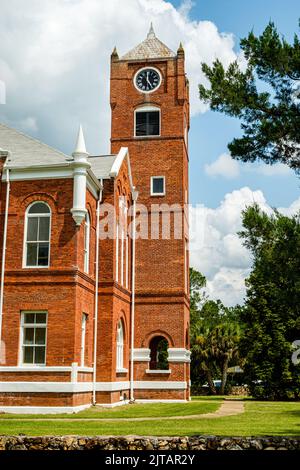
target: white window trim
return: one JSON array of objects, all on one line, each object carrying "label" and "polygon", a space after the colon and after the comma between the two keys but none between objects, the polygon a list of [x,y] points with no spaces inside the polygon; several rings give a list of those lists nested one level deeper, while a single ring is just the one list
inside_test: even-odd
[{"label": "white window trim", "polygon": [[[160,70],[155,67],[151,66],[146,66],[141,68],[135,73],[133,81],[135,87],[139,93],[148,94],[150,94],[158,90],[162,84],[162,75],[160,71]],[[144,70],[149,70],[149,69],[153,70],[158,73],[160,80],[159,85],[155,88],[152,90],[146,91],[142,90],[137,86],[136,81],[137,75]]]},{"label": "white window trim", "polygon": [[85,358],[86,340],[86,331],[87,321],[88,317],[87,314],[82,314],[81,331],[81,352],[80,367],[85,367]]},{"label": "white window trim", "polygon": [[[150,181],[150,195],[153,196],[165,196],[166,194],[166,185],[165,176],[161,175],[159,176],[151,176]],[[164,191],[161,193],[154,193],[153,190],[153,180],[155,179],[163,179],[163,183]]]},{"label": "white window trim", "polygon": [[[35,369],[46,367],[47,359],[47,344],[48,322],[48,312],[43,310],[27,310],[21,312],[20,334],[19,347],[19,354],[18,367],[31,367]],[[23,351],[24,331],[24,317],[26,314],[30,314],[31,313],[38,314],[43,313],[41,314],[46,314],[46,323],[40,324],[31,324],[35,326],[33,327],[40,326],[45,327],[46,331],[45,338],[45,362],[44,364],[40,364],[24,363]],[[28,325],[32,325],[30,324],[25,324]]]},{"label": "white window trim", "polygon": [[128,289],[129,285],[129,237],[127,234],[126,239],[126,262],[125,285],[126,289]]},{"label": "white window trim", "polygon": [[120,282],[123,287],[124,283],[124,228],[122,225],[121,230],[121,268],[120,266],[121,271]]},{"label": "white window trim", "polygon": [[118,282],[119,274],[119,224],[117,221],[116,228],[116,273],[115,278],[116,282]]},{"label": "white window trim", "polygon": [[[154,106],[150,105],[148,106],[141,106],[135,109],[134,114],[134,138],[140,139],[149,138],[153,138],[160,137],[161,135],[161,108],[157,106]],[[155,135],[149,135],[137,136],[136,133],[136,113],[141,112],[148,112],[151,111],[158,111],[159,113],[159,134]]]},{"label": "white window trim", "polygon": [[90,218],[89,213],[87,213],[85,218],[84,233],[84,272],[89,275],[89,270],[90,250]]},{"label": "white window trim", "polygon": [[146,374],[163,374],[161,375],[167,374],[171,374],[172,371],[170,369],[162,370],[157,369],[153,370],[149,369],[146,369]]},{"label": "white window trim", "polygon": [[[35,201],[29,205],[26,209],[25,214],[24,231],[23,244],[23,251],[22,268],[35,269],[46,269],[50,267],[51,244],[51,234],[52,216],[52,212],[50,206],[46,202],[42,200],[37,200],[39,201]],[[27,235],[28,221],[28,217],[35,217],[33,216],[44,217],[49,217],[50,221],[49,222],[49,245],[48,260],[48,264],[43,266],[35,265],[37,266],[26,265],[27,259]],[[50,213],[44,214],[37,214],[29,215],[29,211],[32,206],[37,203],[42,203],[46,205],[49,209]]]},{"label": "white window trim", "polygon": [[[116,371],[124,371],[124,327],[121,319],[118,323],[117,330],[116,351]],[[120,335],[119,330],[122,333],[121,338],[122,341],[120,341]]]}]

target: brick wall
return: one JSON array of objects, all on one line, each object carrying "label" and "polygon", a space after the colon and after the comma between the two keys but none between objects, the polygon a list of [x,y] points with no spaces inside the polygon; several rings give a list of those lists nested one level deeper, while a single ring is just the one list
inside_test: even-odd
[{"label": "brick wall", "polygon": [[[162,224],[162,214],[157,205],[164,204],[177,204],[181,205],[182,233],[188,234],[183,214],[183,205],[187,202],[188,178],[188,159],[187,144],[184,138],[185,133],[184,122],[189,126],[189,112],[188,85],[185,77],[184,62],[184,54],[180,53],[176,58],[163,60],[131,61],[118,60],[112,55],[111,70],[111,95],[112,123],[111,146],[112,152],[117,152],[121,146],[128,146],[135,185],[139,193],[138,202],[156,211]],[[135,348],[147,348],[152,337],[156,335],[162,335],[167,339],[170,347],[186,347],[186,333],[189,327],[189,303],[185,287],[185,247],[184,236],[179,240],[161,240],[161,227],[159,240],[150,240],[150,227],[151,221],[149,215],[148,226],[149,240],[138,239],[136,245],[136,315]],[[149,104],[160,107],[161,113],[161,137],[134,138],[134,112],[139,106]],[[137,91],[133,83],[133,79],[137,71],[144,66],[153,66],[160,70],[162,77],[162,85],[154,92],[148,95]],[[171,374],[162,376],[160,380],[189,380],[189,365],[182,364],[170,364]],[[150,184],[151,176],[164,176],[166,184],[166,195],[162,197],[150,197]],[[150,366],[146,363],[135,364],[135,380],[159,380],[159,377],[151,378],[144,370]],[[159,392],[135,391],[140,398],[167,396],[172,397],[172,391]],[[175,214],[171,214],[171,232],[173,228]],[[173,393],[182,398],[182,393]]]}]

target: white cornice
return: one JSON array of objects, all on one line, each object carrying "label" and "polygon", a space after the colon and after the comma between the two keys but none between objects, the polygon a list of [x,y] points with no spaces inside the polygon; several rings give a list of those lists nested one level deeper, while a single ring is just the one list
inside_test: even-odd
[{"label": "white cornice", "polygon": [[150,349],[146,348],[135,348],[133,354],[133,360],[136,362],[149,362],[150,360]]},{"label": "white cornice", "polygon": [[176,362],[189,363],[190,361],[191,352],[188,350],[184,348],[169,348],[168,351],[168,362]]},{"label": "white cornice", "polygon": [[[58,165],[38,167],[24,168],[18,168],[14,167],[10,169],[10,180],[13,181],[38,180],[57,179],[73,179],[73,166],[70,164],[66,164],[62,165]],[[100,183],[90,169],[88,169],[87,174],[87,187],[91,192],[95,198],[98,198],[98,192],[100,188]],[[3,172],[2,181],[6,181],[6,172]],[[5,168],[9,168],[8,166]]]}]

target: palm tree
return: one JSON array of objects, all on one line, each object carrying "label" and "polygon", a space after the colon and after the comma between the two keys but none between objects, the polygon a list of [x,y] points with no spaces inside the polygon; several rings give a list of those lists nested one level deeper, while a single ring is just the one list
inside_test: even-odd
[{"label": "palm tree", "polygon": [[216,389],[213,381],[214,373],[216,372],[216,368],[215,359],[213,354],[213,350],[211,342],[211,337],[208,331],[205,331],[195,337],[191,347],[192,355],[192,361],[197,365],[200,370],[204,371],[207,378],[209,388],[212,395],[216,395]]},{"label": "palm tree", "polygon": [[223,323],[216,326],[213,330],[211,335],[212,353],[213,356],[220,367],[221,373],[221,383],[220,394],[223,395],[226,387],[228,370],[230,363],[234,362],[236,363],[239,358],[239,356],[240,326],[236,323],[231,321],[227,321]]}]

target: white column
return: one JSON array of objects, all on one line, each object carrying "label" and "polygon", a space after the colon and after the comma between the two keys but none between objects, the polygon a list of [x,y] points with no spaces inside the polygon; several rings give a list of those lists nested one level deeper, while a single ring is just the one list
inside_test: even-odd
[{"label": "white column", "polygon": [[73,206],[71,210],[72,215],[76,225],[80,226],[85,217],[87,212],[86,207],[86,185],[87,171],[90,166],[88,159],[88,154],[86,150],[85,143],[83,135],[82,127],[80,126],[78,135],[77,140],[76,148],[72,155],[74,159],[73,166]]}]

